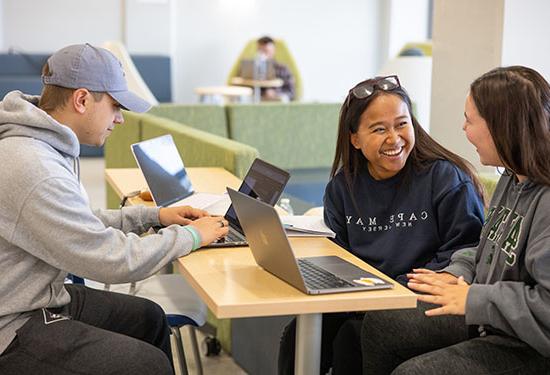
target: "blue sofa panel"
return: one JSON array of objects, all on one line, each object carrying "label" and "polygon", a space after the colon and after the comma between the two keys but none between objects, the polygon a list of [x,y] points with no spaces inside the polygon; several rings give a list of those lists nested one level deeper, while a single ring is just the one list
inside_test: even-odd
[{"label": "blue sofa panel", "polygon": [[23,93],[35,95],[40,95],[42,88],[42,82],[40,76],[19,76],[15,75],[7,77],[0,76],[0,100],[9,92],[16,90],[22,91]]},{"label": "blue sofa panel", "polygon": [[172,102],[171,77],[171,60],[169,56],[153,55],[132,55],[132,59],[137,69],[145,82],[158,101],[161,103],[168,103]]},{"label": "blue sofa panel", "polygon": [[36,54],[14,53],[0,54],[0,76],[9,76],[20,75],[24,76],[29,75],[36,75],[40,76],[41,69],[46,62],[49,55],[47,54]]},{"label": "blue sofa panel", "polygon": [[[42,68],[51,54],[1,53],[0,54],[0,101],[9,91],[18,90],[27,94],[40,95],[42,88],[41,74]],[[133,55],[132,59],[137,69],[152,92],[159,102],[171,102],[171,65],[169,56],[153,55]],[[103,156],[103,148],[81,145],[81,156]]]},{"label": "blue sofa panel", "polygon": [[[41,90],[41,70],[50,54],[0,53],[0,98],[3,98],[8,91],[19,90],[31,94],[40,94]],[[169,56],[153,55],[132,55],[132,59],[137,69],[152,92],[159,102],[171,102],[172,97],[171,90],[171,64]]]}]

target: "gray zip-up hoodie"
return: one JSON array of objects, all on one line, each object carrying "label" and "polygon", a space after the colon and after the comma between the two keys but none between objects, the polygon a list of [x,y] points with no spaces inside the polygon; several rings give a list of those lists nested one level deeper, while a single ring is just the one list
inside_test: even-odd
[{"label": "gray zip-up hoodie", "polygon": [[457,276],[463,275],[468,283],[473,283],[469,290],[466,303],[466,324],[479,325],[495,329],[524,341],[546,357],[550,357],[550,187],[526,181],[519,184],[513,176],[503,175],[500,180],[494,193],[478,247],[459,250],[453,255],[450,265],[443,270]]},{"label": "gray zip-up hoodie", "polygon": [[60,307],[71,301],[63,283],[68,272],[87,278],[108,283],[120,283],[140,280],[150,276],[172,260],[190,252],[193,242],[192,236],[184,227],[173,225],[163,229],[157,234],[142,237],[138,235],[159,224],[158,208],[130,207],[119,210],[101,210],[92,212],[75,170],[79,148],[77,137],[70,128],[61,124],[37,107],[38,98],[15,91],[7,94],[0,104],[0,172],[0,353],[4,351],[15,336],[16,332],[27,320],[31,311],[45,307]]}]

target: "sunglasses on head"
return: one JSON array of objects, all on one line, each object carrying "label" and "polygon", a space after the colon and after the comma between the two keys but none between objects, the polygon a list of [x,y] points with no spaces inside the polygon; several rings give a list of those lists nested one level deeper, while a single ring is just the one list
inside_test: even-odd
[{"label": "sunglasses on head", "polygon": [[373,94],[377,88],[384,91],[390,91],[401,87],[399,79],[397,75],[389,75],[391,76],[380,77],[362,82],[350,90],[346,102],[346,104],[348,107],[351,100],[352,95],[358,99],[363,99],[367,98]]}]

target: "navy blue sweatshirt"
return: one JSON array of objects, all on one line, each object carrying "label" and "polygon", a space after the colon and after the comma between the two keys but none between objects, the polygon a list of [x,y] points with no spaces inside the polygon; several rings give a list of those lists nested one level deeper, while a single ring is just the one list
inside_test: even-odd
[{"label": "navy blue sweatshirt", "polygon": [[460,169],[448,161],[438,160],[419,172],[408,166],[394,176],[385,180],[374,180],[366,167],[357,176],[353,189],[357,210],[355,207],[345,182],[344,174],[341,170],[327,185],[324,198],[324,221],[336,233],[335,242],[363,260],[403,284],[407,281],[406,274],[414,268],[427,268],[433,270],[439,270],[447,266],[454,251],[477,245],[483,221],[483,205],[470,178]]}]

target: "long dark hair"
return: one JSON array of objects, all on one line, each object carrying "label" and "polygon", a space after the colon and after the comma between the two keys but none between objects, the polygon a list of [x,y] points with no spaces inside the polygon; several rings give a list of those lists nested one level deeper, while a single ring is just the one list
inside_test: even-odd
[{"label": "long dark hair", "polygon": [[519,175],[527,176],[531,181],[550,186],[550,165],[544,155],[550,155],[550,85],[539,73],[532,69],[522,66],[498,67],[484,74],[473,82],[470,87],[470,94],[480,115],[486,122],[499,156],[505,167]]},{"label": "long dark hair", "polygon": [[354,94],[350,91],[340,111],[338,135],[335,155],[330,176],[333,177],[342,169],[347,186],[353,200],[353,186],[358,173],[366,167],[368,163],[362,152],[351,145],[351,134],[357,133],[360,123],[360,117],[367,110],[369,106],[378,96],[387,94],[399,96],[406,104],[412,120],[415,138],[415,144],[408,158],[404,168],[412,167],[417,170],[421,170],[427,167],[437,160],[448,160],[466,173],[471,179],[480,197],[484,201],[483,187],[477,176],[474,167],[467,161],[443,147],[425,132],[413,115],[411,101],[405,90],[400,86],[390,90],[383,90],[374,84],[382,78],[376,77],[359,83],[357,86],[372,82],[374,90],[371,95],[363,99],[357,99]]}]

